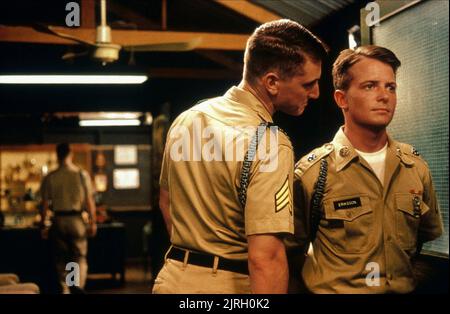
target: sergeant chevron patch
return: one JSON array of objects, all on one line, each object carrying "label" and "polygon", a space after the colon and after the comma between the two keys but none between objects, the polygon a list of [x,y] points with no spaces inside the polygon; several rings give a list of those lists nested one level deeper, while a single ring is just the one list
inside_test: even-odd
[{"label": "sergeant chevron patch", "polygon": [[280,189],[276,192],[275,197],[275,212],[277,213],[284,209],[286,207],[288,207],[290,213],[292,214],[292,199],[291,192],[290,190],[288,176],[285,181],[282,185]]}]

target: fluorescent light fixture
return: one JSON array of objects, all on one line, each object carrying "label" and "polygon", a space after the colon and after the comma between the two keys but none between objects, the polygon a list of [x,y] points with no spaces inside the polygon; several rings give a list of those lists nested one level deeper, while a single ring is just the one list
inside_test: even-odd
[{"label": "fluorescent light fixture", "polygon": [[79,115],[80,120],[94,120],[115,119],[121,119],[119,120],[128,119],[139,119],[142,114],[141,112],[80,112]]},{"label": "fluorescent light fixture", "polygon": [[0,75],[0,84],[141,84],[149,78],[145,75]]},{"label": "fluorescent light fixture", "polygon": [[141,125],[141,120],[142,112],[80,112],[79,115],[79,125],[83,127],[94,126],[137,126]]},{"label": "fluorescent light fixture", "polygon": [[102,120],[80,120],[79,125],[83,127],[96,126],[139,126],[141,122],[137,119],[106,119]]}]

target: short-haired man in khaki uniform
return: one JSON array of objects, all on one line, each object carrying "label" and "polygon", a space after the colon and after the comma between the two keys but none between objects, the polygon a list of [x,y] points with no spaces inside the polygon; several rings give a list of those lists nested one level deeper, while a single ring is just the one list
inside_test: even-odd
[{"label": "short-haired man in khaki uniform", "polygon": [[[326,54],[323,44],[313,35],[298,23],[288,20],[279,20],[261,25],[249,39],[245,53],[244,78],[240,84],[228,90],[225,95],[202,102],[178,116],[170,128],[165,149],[160,181],[160,204],[171,238],[172,247],[168,251],[165,264],[155,280],[153,293],[283,293],[287,291],[288,271],[285,249],[282,239],[287,234],[293,234],[292,200],[293,150],[289,138],[282,132],[277,132],[277,128],[266,128],[266,124],[271,124],[274,111],[282,111],[291,115],[301,115],[309,99],[319,97],[318,81],[321,74],[321,59]],[[250,156],[250,142],[256,137],[260,138],[258,149],[266,152],[265,157],[256,157],[249,167],[248,180],[242,174],[247,163],[243,161],[245,152]],[[273,144],[272,135],[278,138],[275,147],[263,146],[264,141]],[[261,124],[258,133],[252,132]]]},{"label": "short-haired man in khaki uniform", "polygon": [[[66,283],[66,264],[72,262],[78,263],[80,272],[79,279],[74,281],[80,285],[76,288],[83,289],[86,284],[88,264],[87,266],[88,235],[94,236],[97,230],[96,223],[96,210],[95,203],[93,199],[93,191],[90,179],[89,174],[72,163],[72,154],[69,144],[65,143],[57,144],[57,154],[59,166],[57,169],[49,173],[43,180],[41,186],[42,203],[41,220],[42,233],[44,238],[49,237],[51,241],[61,292],[65,293],[69,293],[69,288]],[[45,224],[47,211],[50,207],[52,209],[54,216],[49,232]],[[89,215],[89,225],[87,229],[82,218],[82,211],[86,205]]]},{"label": "short-haired man in khaki uniform", "polygon": [[314,150],[296,163],[294,188],[296,238],[301,243],[312,243],[302,271],[303,281],[312,293],[407,293],[413,291],[415,283],[412,267],[412,258],[418,254],[423,243],[439,237],[443,231],[441,217],[428,166],[411,145],[397,142],[387,134],[386,129],[393,117],[396,105],[396,70],[401,65],[395,54],[388,49],[376,46],[362,46],[353,51],[349,49],[342,51],[333,65],[334,95],[336,102],[344,114],[345,124],[339,129],[332,142]]}]

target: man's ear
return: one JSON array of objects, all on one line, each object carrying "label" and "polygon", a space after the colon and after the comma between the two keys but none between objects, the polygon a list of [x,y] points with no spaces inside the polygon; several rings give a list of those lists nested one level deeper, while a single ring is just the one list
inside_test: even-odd
[{"label": "man's ear", "polygon": [[339,108],[346,110],[348,107],[346,95],[346,92],[342,90],[335,90],[334,95],[334,97],[335,101]]},{"label": "man's ear", "polygon": [[280,78],[277,73],[271,72],[267,72],[261,79],[262,84],[265,88],[270,96],[277,96],[279,92],[279,88]]}]

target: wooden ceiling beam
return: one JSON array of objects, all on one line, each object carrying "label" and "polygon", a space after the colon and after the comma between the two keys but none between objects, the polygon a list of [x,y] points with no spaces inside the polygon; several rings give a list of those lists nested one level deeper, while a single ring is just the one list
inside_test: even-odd
[{"label": "wooden ceiling beam", "polygon": [[283,18],[282,17],[262,7],[247,0],[214,0],[218,3],[228,8],[259,23],[263,23],[279,19]]},{"label": "wooden ceiling beam", "polygon": [[[182,42],[192,40],[199,37],[203,40],[196,49],[225,50],[233,50],[240,51],[244,50],[249,35],[193,32],[157,31],[139,30],[112,30],[113,43],[124,46],[131,45]],[[39,32],[30,27],[18,26],[8,26],[0,25],[0,42],[16,42],[29,43],[52,44],[77,44],[76,42],[51,35]],[[53,27],[56,31],[71,35],[89,41],[95,41],[95,29]]]},{"label": "wooden ceiling beam", "polygon": [[[51,44],[78,44],[77,42],[37,31],[31,27],[16,26],[12,26],[0,25],[0,42],[11,42],[28,43]],[[88,29],[82,28],[73,28],[55,27],[56,30],[69,34],[74,35],[83,39],[90,41],[95,41],[95,34],[96,30],[93,28]]]},{"label": "wooden ceiling beam", "polygon": [[94,28],[96,27],[95,6],[95,0],[81,0],[81,27],[84,28]]}]

